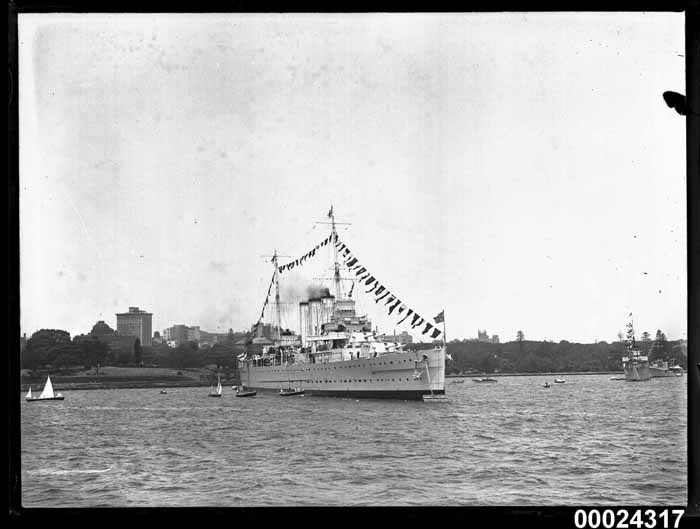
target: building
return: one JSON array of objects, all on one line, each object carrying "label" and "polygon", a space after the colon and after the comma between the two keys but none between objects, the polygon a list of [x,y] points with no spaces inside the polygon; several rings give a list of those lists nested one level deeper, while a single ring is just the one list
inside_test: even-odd
[{"label": "building", "polygon": [[380,337],[381,341],[396,343],[401,344],[409,344],[413,343],[413,338],[408,332],[404,331],[399,334],[385,334]]},{"label": "building", "polygon": [[484,330],[478,329],[478,334],[477,341],[481,342],[496,343],[500,343],[499,337],[498,335],[494,335],[490,337],[485,329]]},{"label": "building", "polygon": [[76,335],[73,341],[80,342],[86,341],[91,342],[97,340],[107,344],[111,351],[133,351],[135,338],[131,335],[120,335],[108,326],[103,320],[98,320],[90,332],[86,334]]},{"label": "building", "polygon": [[175,346],[187,343],[188,339],[188,335],[190,335],[190,328],[186,325],[182,324],[178,324],[171,327],[164,329],[163,333],[163,337],[166,342],[170,345]]},{"label": "building", "polygon": [[191,342],[195,342],[199,345],[202,340],[202,333],[199,326],[189,326],[182,324],[178,324],[163,330],[163,340],[171,346],[176,346]]},{"label": "building", "polygon": [[116,313],[117,321],[117,334],[121,336],[131,336],[139,339],[142,346],[150,346],[152,343],[152,314],[141,310],[137,307],[129,307],[128,313]]}]

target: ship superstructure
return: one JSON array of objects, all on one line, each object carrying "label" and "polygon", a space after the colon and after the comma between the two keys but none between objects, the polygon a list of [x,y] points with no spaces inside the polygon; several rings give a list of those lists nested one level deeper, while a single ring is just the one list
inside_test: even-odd
[{"label": "ship superstructure", "polygon": [[[329,214],[333,231],[327,240],[334,245],[334,268],[335,296],[326,288],[319,288],[298,304],[300,333],[282,332],[279,311],[279,279],[281,270],[275,253],[273,260],[275,271],[268,295],[275,284],[276,316],[276,336],[255,347],[254,339],[245,354],[239,356],[239,368],[241,383],[250,388],[278,391],[290,387],[303,390],[305,394],[339,397],[355,397],[409,399],[419,400],[425,395],[444,395],[445,351],[444,343],[427,350],[407,351],[405,345],[381,340],[367,315],[357,313],[356,300],[349,295],[342,296],[340,283],[339,245],[332,208]],[[411,311],[392,294],[390,312],[400,307],[405,319],[412,315]],[[374,277],[369,278],[363,269],[354,282],[370,285],[377,282]],[[425,325],[424,334],[435,327],[413,314],[413,324]],[[440,331],[433,330],[432,337],[439,335]],[[381,288],[378,299],[384,298]],[[346,258],[346,263],[358,260]]]},{"label": "ship superstructure", "polygon": [[626,381],[646,381],[651,378],[648,357],[641,352],[636,346],[635,336],[633,326],[632,314],[630,314],[630,321],[627,326],[626,353],[622,360]]},{"label": "ship superstructure", "polygon": [[[675,377],[683,375],[683,368],[674,361],[672,364],[665,360],[658,359],[651,362],[649,367],[651,378]],[[659,349],[659,345],[658,340],[653,343],[650,357],[658,356],[659,355],[654,353]]]}]

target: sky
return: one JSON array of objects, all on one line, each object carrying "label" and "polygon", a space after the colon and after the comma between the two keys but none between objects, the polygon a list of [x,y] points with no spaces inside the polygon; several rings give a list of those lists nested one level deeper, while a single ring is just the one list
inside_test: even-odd
[{"label": "sky", "polygon": [[[116,314],[134,305],[153,313],[154,331],[176,324],[198,325],[209,332],[248,329],[259,318],[272,273],[270,253],[298,258],[329,235],[327,212],[333,204],[341,239],[377,279],[427,320],[444,309],[447,340],[475,337],[479,328],[510,342],[520,329],[529,340],[614,341],[633,313],[636,332],[663,330],[670,339],[686,338],[685,120],[664,104],[663,91],[684,92],[684,13],[480,13],[466,14],[19,14],[20,196],[20,326],[27,336],[42,328],[64,329],[72,335],[89,332],[98,319],[116,328]],[[332,275],[332,252],[324,251],[297,272],[280,275],[284,325],[294,328],[305,287]],[[381,332],[405,331],[422,337],[358,287],[353,296]]]}]

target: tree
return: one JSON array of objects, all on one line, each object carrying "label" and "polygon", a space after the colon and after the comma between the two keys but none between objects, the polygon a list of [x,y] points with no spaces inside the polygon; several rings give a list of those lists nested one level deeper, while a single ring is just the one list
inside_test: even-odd
[{"label": "tree", "polygon": [[66,363],[72,360],[71,356],[75,353],[75,349],[71,343],[70,334],[64,330],[46,329],[41,329],[33,334],[22,353],[21,358],[21,364],[23,368],[34,370],[48,364],[66,365]]},{"label": "tree", "polygon": [[516,340],[518,343],[518,347],[519,351],[522,355],[523,343],[525,339],[525,338],[524,334],[522,330],[518,330],[516,336]]},{"label": "tree", "polygon": [[110,356],[110,350],[108,344],[96,338],[75,337],[74,342],[77,352],[79,362],[84,368],[89,369],[94,366],[99,374],[99,366],[105,364],[108,360]]},{"label": "tree", "polygon": [[647,354],[647,356],[650,352],[651,346],[650,344],[651,340],[650,335],[648,332],[644,331],[641,336],[642,348],[643,353]]},{"label": "tree", "polygon": [[136,338],[134,342],[133,348],[134,356],[134,360],[137,365],[141,365],[142,361],[142,349],[141,345],[140,340],[139,338]]},{"label": "tree", "polygon": [[668,360],[669,355],[667,339],[665,334],[659,329],[656,333],[655,340],[655,345],[654,350],[657,357],[662,360]]}]

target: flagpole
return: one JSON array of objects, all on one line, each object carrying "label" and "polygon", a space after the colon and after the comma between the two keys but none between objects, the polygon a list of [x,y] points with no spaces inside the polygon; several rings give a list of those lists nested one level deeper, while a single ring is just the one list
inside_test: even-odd
[{"label": "flagpole", "polygon": [[446,349],[446,341],[447,343],[446,336],[445,317],[444,312],[444,308],[443,311],[443,342]]}]

